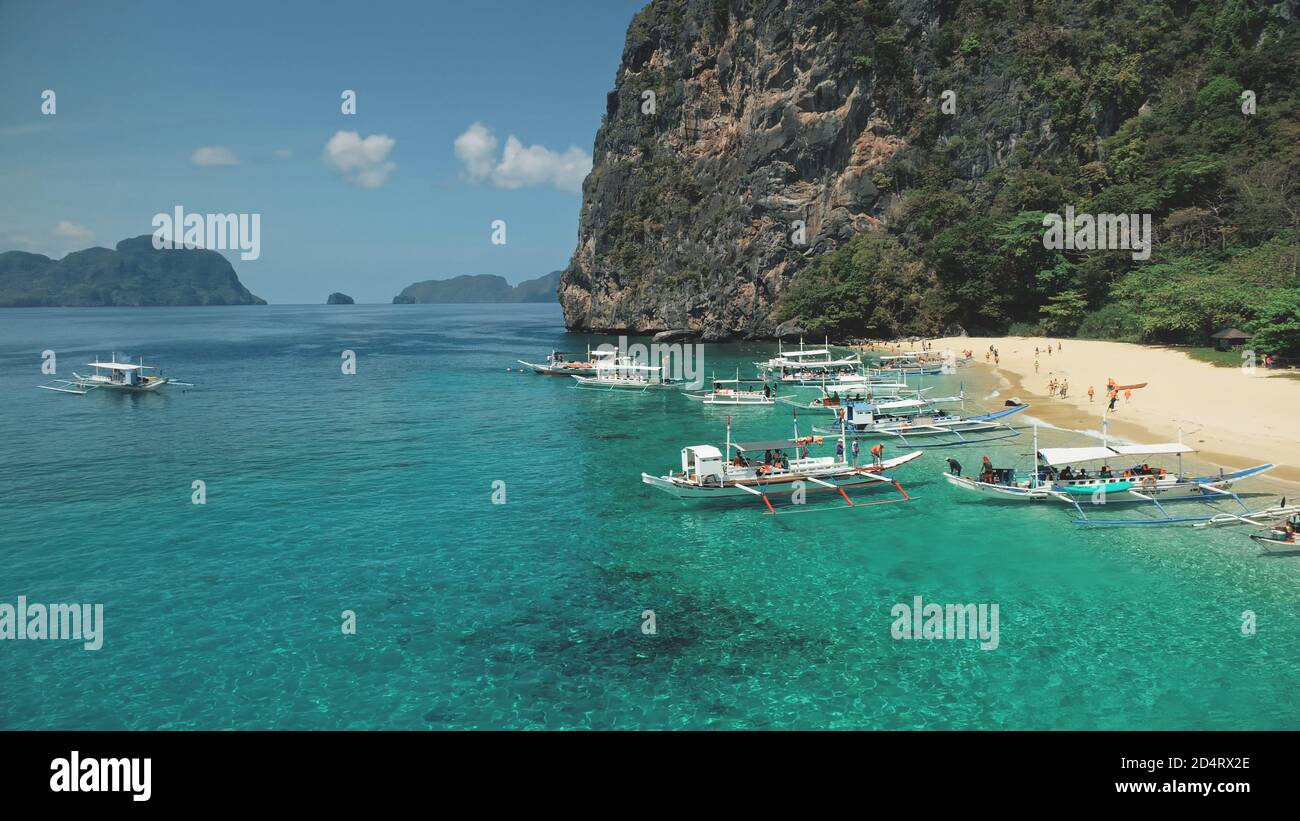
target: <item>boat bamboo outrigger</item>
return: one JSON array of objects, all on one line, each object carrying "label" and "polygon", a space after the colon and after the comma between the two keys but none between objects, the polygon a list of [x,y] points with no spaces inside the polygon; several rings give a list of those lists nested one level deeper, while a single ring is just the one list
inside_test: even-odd
[{"label": "boat bamboo outrigger", "polygon": [[664,390],[679,390],[686,386],[681,380],[667,378],[662,375],[663,367],[637,364],[631,357],[608,357],[597,362],[594,376],[572,376],[578,387],[590,389],[637,391]]},{"label": "boat bamboo outrigger", "polygon": [[[1266,554],[1273,555],[1295,555],[1300,554],[1300,511],[1292,505],[1291,512],[1286,517],[1273,523],[1269,528],[1267,533],[1252,533],[1248,536],[1257,543],[1263,546]],[[1282,506],[1285,507],[1285,499]]]},{"label": "boat bamboo outrigger", "polygon": [[1284,496],[1277,504],[1255,511],[1241,513],[1221,512],[1192,526],[1198,528],[1245,524],[1268,531],[1248,534],[1249,538],[1263,546],[1267,555],[1295,555],[1300,553],[1300,505],[1290,504]]},{"label": "boat bamboo outrigger", "polygon": [[560,376],[593,376],[596,372],[597,364],[602,361],[606,361],[616,355],[616,351],[602,350],[593,351],[588,347],[585,359],[569,359],[565,357],[582,356],[578,354],[554,351],[546,357],[545,364],[531,363],[521,360],[516,361],[538,374]]},{"label": "boat bamboo outrigger", "polygon": [[836,426],[814,426],[814,432],[833,433],[843,430],[846,436],[857,438],[895,438],[905,445],[910,445],[909,438],[922,439],[928,447],[945,447],[990,442],[1018,436],[1020,431],[1003,420],[1027,409],[1028,405],[1010,405],[996,411],[970,416],[961,415],[941,408],[940,404],[964,403],[964,390],[961,395],[953,397],[906,399],[881,402],[849,402],[840,410]]},{"label": "boat bamboo outrigger", "polygon": [[[796,414],[793,438],[739,443],[731,442],[731,425],[728,417],[726,441],[722,449],[712,445],[692,445],[681,450],[681,471],[658,476],[642,473],[642,482],[684,500],[695,500],[755,496],[766,508],[765,515],[779,515],[771,500],[774,495],[790,494],[793,502],[800,505],[803,493],[824,490],[837,491],[846,503],[838,508],[854,508],[912,500],[898,481],[883,473],[922,457],[922,450],[870,465],[856,466],[845,458],[844,438],[839,438],[838,452],[833,456],[809,456],[809,446],[824,444],[823,436],[799,436]],[[853,502],[845,489],[890,484],[898,491],[898,497],[868,502]]]},{"label": "boat bamboo outrigger", "polygon": [[169,384],[192,387],[192,383],[178,381],[171,378],[145,373],[158,369],[153,366],[144,366],[142,356],[139,363],[117,362],[115,352],[108,363],[100,361],[87,363],[87,367],[95,368],[93,373],[84,375],[74,371],[71,379],[56,379],[36,387],[55,392],[82,395],[97,389],[106,389],[132,393],[144,393],[156,391]]},{"label": "boat bamboo outrigger", "polygon": [[[1233,501],[1248,515],[1251,511],[1232,488],[1237,482],[1270,471],[1275,465],[1264,464],[1233,472],[1220,471],[1217,475],[1199,476],[1184,471],[1182,461],[1185,454],[1194,453],[1195,449],[1182,442],[1181,428],[1178,442],[1146,444],[1108,444],[1103,423],[1103,443],[1099,446],[1067,448],[1039,448],[1037,425],[1034,431],[1034,450],[1038,465],[1032,473],[1024,474],[1009,468],[993,468],[989,462],[977,476],[944,475],[950,484],[989,498],[1024,502],[1053,501],[1071,505],[1079,515],[1073,522],[1085,526],[1131,526],[1205,521],[1205,516],[1174,516],[1163,505],[1175,501],[1195,501],[1202,502]],[[1101,506],[1120,504],[1149,504],[1157,511],[1157,515],[1134,519],[1089,518],[1080,502]],[[1177,456],[1178,466],[1174,471],[1150,467],[1142,458]],[[1076,474],[1070,466],[1101,462],[1101,467],[1090,475],[1084,467]],[[1132,467],[1111,469],[1112,464]]]}]

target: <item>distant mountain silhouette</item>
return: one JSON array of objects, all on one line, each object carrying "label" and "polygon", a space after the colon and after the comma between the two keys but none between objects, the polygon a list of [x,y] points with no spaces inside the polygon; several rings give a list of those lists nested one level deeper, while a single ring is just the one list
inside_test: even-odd
[{"label": "distant mountain silhouette", "polygon": [[150,234],[119,241],[114,251],[99,246],[71,253],[57,261],[40,254],[15,251],[0,253],[0,307],[112,307],[210,305],[263,305],[267,302],[249,292],[239,280],[230,262],[217,251],[188,248],[155,250]]},{"label": "distant mountain silhouette", "polygon": [[407,287],[393,300],[393,304],[438,303],[540,303],[557,301],[556,293],[561,272],[553,271],[545,276],[525,281],[513,287],[501,276],[491,275],[464,275],[442,280],[428,280],[415,283]]}]

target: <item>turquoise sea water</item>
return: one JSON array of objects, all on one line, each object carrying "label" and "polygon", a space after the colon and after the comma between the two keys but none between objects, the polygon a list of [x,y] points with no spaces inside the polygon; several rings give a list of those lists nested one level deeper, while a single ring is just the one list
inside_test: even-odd
[{"label": "turquoise sea water", "polygon": [[[754,499],[704,507],[686,505],[639,483],[639,473],[676,467],[682,445],[720,442],[724,415],[671,395],[602,394],[574,389],[566,380],[506,371],[516,361],[613,339],[564,335],[557,307],[484,305],[0,311],[0,602],[103,602],[105,647],[93,653],[72,642],[0,641],[0,728],[1296,728],[1300,664],[1300,558],[1262,558],[1241,529],[1080,530],[1059,507],[1024,509],[975,501],[942,481],[943,451],[896,471],[916,503],[767,517]],[[144,396],[68,396],[36,390],[43,349],[58,351],[60,376],[110,350],[145,357],[199,387]],[[989,652],[968,641],[898,641],[891,638],[891,606],[920,595],[929,603],[998,603],[1001,646]],[[733,411],[738,439],[787,436],[790,411],[781,407]],[[707,345],[705,369],[728,374],[769,354],[770,345]],[[1030,450],[1028,435],[989,449],[1002,463]],[[1051,431],[1042,444],[1087,444],[1081,436]],[[987,392],[975,369],[960,372],[969,393]],[[358,354],[357,374],[341,374],[342,350]],[[357,613],[357,635],[341,634],[343,610]],[[207,505],[190,504],[195,479],[206,481]],[[1244,610],[1257,613],[1258,633],[1242,635]],[[506,505],[492,505],[493,481],[506,481]],[[645,609],[655,611],[657,635],[639,629]],[[956,452],[969,470],[984,450]]]}]

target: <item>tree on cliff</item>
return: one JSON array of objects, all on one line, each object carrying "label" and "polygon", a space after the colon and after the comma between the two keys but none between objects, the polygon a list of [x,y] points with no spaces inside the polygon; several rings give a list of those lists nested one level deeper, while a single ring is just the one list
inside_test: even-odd
[{"label": "tree on cliff", "polygon": [[947,309],[937,292],[938,280],[933,271],[884,230],[867,230],[857,235],[839,249],[820,256],[796,275],[782,294],[777,313],[780,320],[796,319],[810,334],[831,336],[842,339],[849,337],[891,337],[908,334],[934,334],[940,330],[942,318]]}]

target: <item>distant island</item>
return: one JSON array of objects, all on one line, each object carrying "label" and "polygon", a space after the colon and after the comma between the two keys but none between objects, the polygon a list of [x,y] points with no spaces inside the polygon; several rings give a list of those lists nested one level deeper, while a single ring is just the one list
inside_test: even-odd
[{"label": "distant island", "polygon": [[407,287],[392,300],[394,304],[471,303],[544,303],[557,301],[557,292],[561,271],[554,271],[544,276],[526,281],[512,287],[503,277],[494,275],[463,275],[443,280],[428,280],[415,283]]},{"label": "distant island", "polygon": [[252,294],[241,284],[230,262],[217,251],[187,248],[155,250],[149,234],[119,241],[114,251],[99,246],[68,254],[58,261],[40,254],[18,251],[0,252],[0,307],[122,307],[220,305],[265,305],[266,301]]},{"label": "distant island", "polygon": [[355,304],[354,299],[348,295],[340,292],[334,292],[329,295],[326,301],[326,305],[350,305]]}]

